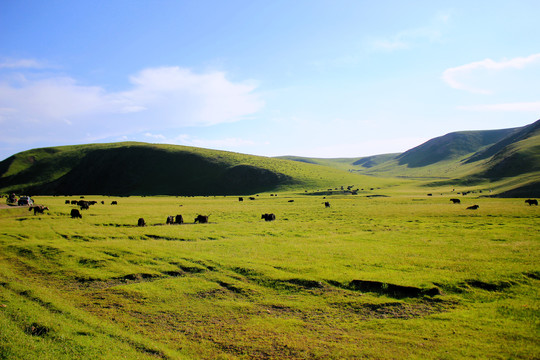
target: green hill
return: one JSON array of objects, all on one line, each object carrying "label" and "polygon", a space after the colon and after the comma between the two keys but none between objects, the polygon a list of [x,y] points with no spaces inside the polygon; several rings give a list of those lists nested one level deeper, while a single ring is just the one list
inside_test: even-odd
[{"label": "green hill", "polygon": [[54,147],[29,150],[14,155],[0,163],[0,192],[53,195],[82,194],[125,195],[210,195],[249,194],[282,190],[321,189],[352,186],[371,188],[403,182],[404,178],[426,186],[443,186],[448,184],[472,186],[483,184],[502,196],[540,197],[540,120],[524,127],[498,130],[456,132],[432,139],[401,154],[385,154],[366,157],[325,159],[292,156],[272,158],[184,146],[132,142]]},{"label": "green hill", "polygon": [[484,183],[495,189],[503,196],[540,197],[540,155],[540,119],[534,123],[523,127],[495,130],[454,132],[430,140],[401,154],[384,154],[360,158],[338,159],[325,159],[288,157],[293,160],[321,164],[342,169],[349,169],[359,173],[373,176],[396,177],[428,181],[427,186],[450,184],[472,185]]},{"label": "green hill", "polygon": [[141,195],[210,195],[247,194],[284,189],[295,189],[350,185],[365,181],[363,177],[333,168],[278,159],[183,146],[165,145],[127,142],[111,144],[96,144],[35,149],[16,154],[0,163],[0,192],[10,192],[53,195],[68,194]]}]

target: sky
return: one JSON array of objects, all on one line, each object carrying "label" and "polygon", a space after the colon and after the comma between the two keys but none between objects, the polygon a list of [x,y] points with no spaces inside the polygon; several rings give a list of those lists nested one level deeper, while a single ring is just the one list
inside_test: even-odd
[{"label": "sky", "polygon": [[327,158],[364,156],[405,151],[430,139],[453,131],[497,129],[524,126],[540,119],[540,0],[485,1],[317,0],[189,0],[0,0],[0,161],[16,153],[38,147],[128,141],[185,145],[266,156],[290,155]]}]

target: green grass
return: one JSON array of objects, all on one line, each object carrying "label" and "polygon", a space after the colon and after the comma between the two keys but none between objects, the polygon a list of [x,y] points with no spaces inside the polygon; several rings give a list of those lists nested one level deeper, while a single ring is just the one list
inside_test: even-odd
[{"label": "green grass", "polygon": [[[526,205],[522,199],[498,199],[463,196],[461,205],[453,205],[448,198],[457,196],[446,186],[435,189],[394,187],[366,188],[357,195],[313,195],[316,191],[281,192],[276,196],[265,193],[240,203],[237,197],[131,197],[117,198],[86,196],[87,200],[105,201],[83,212],[83,219],[68,218],[72,206],[64,204],[65,197],[36,197],[36,202],[50,206],[51,212],[35,216],[25,208],[0,209],[0,358],[82,359],[95,358],[238,359],[257,358],[280,359],[406,358],[417,359],[485,358],[490,359],[534,359],[540,357],[538,338],[540,322],[539,208]],[[421,291],[437,288],[441,294],[405,296],[391,291],[395,289]],[[167,215],[183,214],[186,224],[164,225]],[[197,214],[210,215],[210,224],[192,224]],[[379,284],[371,290],[361,290],[350,283],[355,280],[365,284]],[[275,222],[260,220],[261,213],[276,213]],[[148,226],[142,228],[135,226],[139,217],[144,217]],[[466,210],[472,203],[481,205],[477,211]],[[324,200],[332,203],[330,208],[323,207]]]}]

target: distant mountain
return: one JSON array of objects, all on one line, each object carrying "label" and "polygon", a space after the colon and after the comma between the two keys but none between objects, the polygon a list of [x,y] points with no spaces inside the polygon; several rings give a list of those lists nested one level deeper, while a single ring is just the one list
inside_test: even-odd
[{"label": "distant mountain", "polygon": [[[480,157],[484,157],[488,154],[493,153],[488,159],[485,165],[487,169],[474,175],[476,178],[487,178],[493,181],[505,178],[517,177],[528,174],[533,175],[532,179],[525,184],[518,186],[501,194],[502,196],[521,197],[540,197],[540,120],[532,124],[524,127],[497,143],[486,149],[484,154],[480,153]],[[472,159],[477,158],[473,155]]]},{"label": "distant mountain", "polygon": [[505,196],[531,196],[540,197],[540,179],[540,164],[540,120],[523,127],[493,130],[453,132],[430,140],[401,154],[388,154],[346,159],[334,159],[294,158],[298,161],[307,161],[342,168],[348,167],[351,171],[376,176],[387,176],[437,180],[441,182],[471,184],[485,181],[492,182],[513,179],[511,189],[504,191]]},{"label": "distant mountain", "polygon": [[473,131],[455,132],[439,137],[430,140],[418,146],[403,153],[396,158],[399,165],[406,165],[409,167],[424,167],[439,162],[458,158],[471,153],[479,151],[484,147],[498,142],[519,130],[516,128],[508,129],[480,131]]},{"label": "distant mountain", "polygon": [[375,155],[361,158],[353,162],[352,161],[352,165],[359,166],[361,166],[365,168],[371,168],[375,166],[379,165],[393,159],[395,159],[401,154],[397,153],[389,153],[391,154],[387,154]]}]

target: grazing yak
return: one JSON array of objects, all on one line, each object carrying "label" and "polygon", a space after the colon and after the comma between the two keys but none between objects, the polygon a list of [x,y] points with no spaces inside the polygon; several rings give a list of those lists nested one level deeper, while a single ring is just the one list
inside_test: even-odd
[{"label": "grazing yak", "polygon": [[194,223],[200,222],[198,223],[208,223],[208,221],[209,215],[199,215],[195,218]]},{"label": "grazing yak", "polygon": [[288,200],[289,204],[290,203],[294,202],[294,200]]},{"label": "grazing yak", "polygon": [[468,207],[467,208],[467,209],[474,210],[478,209],[479,207],[479,205],[473,205]]},{"label": "grazing yak", "polygon": [[528,199],[524,201],[526,202],[525,203],[529,204],[529,206],[535,205],[538,206],[538,201],[535,199]]},{"label": "grazing yak", "polygon": [[326,208],[329,208],[330,207],[330,203],[329,202],[325,202],[324,204]]},{"label": "grazing yak", "polygon": [[459,204],[461,203],[460,199],[455,198],[452,198],[449,200],[453,202],[453,204]]},{"label": "grazing yak", "polygon": [[243,201],[243,197],[239,197],[238,200],[238,201],[242,202]]},{"label": "grazing yak", "polygon": [[182,215],[176,215],[175,220],[175,224],[183,224],[183,219]]},{"label": "grazing yak", "polygon": [[72,209],[70,214],[71,216],[71,218],[82,218],[82,216],[79,210],[77,209]]},{"label": "grazing yak", "polygon": [[79,206],[81,210],[88,210],[90,205],[90,202],[81,200],[81,201],[78,202],[78,206]]},{"label": "grazing yak", "polygon": [[112,200],[111,205],[117,205],[118,204],[117,201],[113,201]]},{"label": "grazing yak", "polygon": [[174,216],[168,216],[166,220],[166,224],[174,224]]},{"label": "grazing yak", "polygon": [[264,213],[266,214],[262,214],[261,219],[264,219],[266,221],[274,221],[276,218],[274,214],[272,213]]},{"label": "grazing yak", "polygon": [[142,227],[146,226],[146,222],[145,222],[144,218],[139,218],[138,221],[138,225],[136,226]]},{"label": "grazing yak", "polygon": [[68,205],[70,204],[70,200],[65,200],[65,204],[69,204]]},{"label": "grazing yak", "polygon": [[36,205],[38,206],[33,206],[29,207],[29,211],[34,210],[34,215],[36,215],[38,213],[43,214],[45,209],[49,211],[49,208],[45,206],[41,205]]}]

